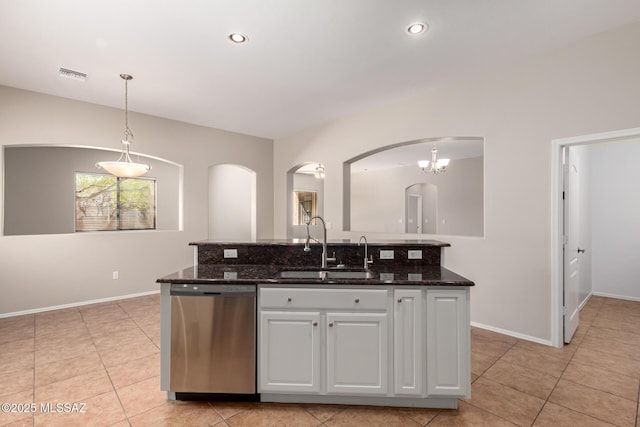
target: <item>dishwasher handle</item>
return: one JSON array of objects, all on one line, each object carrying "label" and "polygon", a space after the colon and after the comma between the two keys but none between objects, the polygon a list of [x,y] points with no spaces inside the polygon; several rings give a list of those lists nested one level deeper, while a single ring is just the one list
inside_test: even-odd
[{"label": "dishwasher handle", "polygon": [[239,297],[256,296],[256,289],[255,285],[244,285],[240,284],[234,285],[187,285],[175,284],[171,286],[170,293],[171,296],[191,296],[214,297]]},{"label": "dishwasher handle", "polygon": [[184,291],[171,291],[170,294],[172,296],[189,296],[212,297],[255,297],[257,293],[253,292],[246,292],[242,291],[236,292],[208,292],[200,291],[202,292]]}]

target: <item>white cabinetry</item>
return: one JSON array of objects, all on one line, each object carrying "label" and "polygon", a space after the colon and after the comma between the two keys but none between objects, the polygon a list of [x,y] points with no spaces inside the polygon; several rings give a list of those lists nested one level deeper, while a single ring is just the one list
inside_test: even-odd
[{"label": "white cabinetry", "polygon": [[387,393],[388,373],[388,355],[387,289],[352,289],[266,288],[260,288],[259,392],[279,392],[371,395]]},{"label": "white cabinetry", "polygon": [[260,351],[261,359],[260,380],[261,390],[269,391],[320,392],[319,376],[320,372],[319,352],[320,348],[320,336],[319,332],[320,312],[295,312],[265,311],[260,314]]},{"label": "white cabinetry", "polygon": [[427,289],[427,330],[426,334],[427,344],[427,393],[431,396],[468,396],[470,384],[470,341],[468,295],[468,287],[459,290],[433,289]]},{"label": "white cabinetry", "polygon": [[327,314],[327,393],[387,394],[387,355],[388,351],[387,342],[388,329],[386,313],[328,313]]},{"label": "white cabinetry", "polygon": [[374,289],[347,285],[336,287],[275,287],[264,285],[259,288],[259,391],[264,401],[323,403],[343,403],[456,408],[458,398],[469,397],[470,381],[469,290],[465,287],[378,287]]},{"label": "white cabinetry", "polygon": [[394,294],[394,393],[398,395],[423,395],[423,367],[425,363],[423,352],[424,341],[423,332],[423,291],[419,289],[395,289]]}]

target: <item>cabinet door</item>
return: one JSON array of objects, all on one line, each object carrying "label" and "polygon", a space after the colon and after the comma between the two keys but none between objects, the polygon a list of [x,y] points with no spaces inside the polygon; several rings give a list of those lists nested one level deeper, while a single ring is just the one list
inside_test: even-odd
[{"label": "cabinet door", "polygon": [[429,396],[467,396],[470,388],[470,359],[468,303],[468,289],[461,290],[427,290],[427,392]]},{"label": "cabinet door", "polygon": [[319,350],[320,338],[319,327],[320,317],[319,312],[273,312],[263,311],[260,315],[260,324],[259,391],[320,392],[319,376],[320,372]]},{"label": "cabinet door", "polygon": [[394,291],[394,394],[399,395],[421,395],[423,391],[423,366],[425,362],[423,354],[423,306],[422,291],[418,289],[399,289]]},{"label": "cabinet door", "polygon": [[327,393],[367,394],[387,394],[388,365],[387,360],[387,344],[388,330],[386,313],[327,313]]}]

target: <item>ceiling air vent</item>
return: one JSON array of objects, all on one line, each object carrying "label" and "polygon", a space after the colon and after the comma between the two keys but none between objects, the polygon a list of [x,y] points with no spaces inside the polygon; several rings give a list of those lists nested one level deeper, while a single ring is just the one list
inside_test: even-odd
[{"label": "ceiling air vent", "polygon": [[77,71],[62,67],[61,66],[59,70],[59,74],[62,78],[63,77],[84,82],[86,81],[87,74]]}]

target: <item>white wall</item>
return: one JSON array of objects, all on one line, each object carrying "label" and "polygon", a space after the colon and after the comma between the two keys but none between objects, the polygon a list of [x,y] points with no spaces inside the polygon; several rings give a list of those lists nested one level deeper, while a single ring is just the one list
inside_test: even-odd
[{"label": "white wall", "polygon": [[[311,157],[326,166],[325,218],[334,224],[329,237],[358,237],[342,231],[342,162],[365,152],[397,142],[449,135],[472,135],[485,137],[485,238],[449,237],[445,239],[453,247],[445,249],[445,266],[475,281],[476,285],[471,291],[471,318],[473,322],[543,342],[551,341],[551,139],[638,127],[640,118],[640,22],[617,30],[600,34],[541,57],[443,88],[322,125],[276,141],[274,145],[275,236],[286,236],[286,171]],[[368,234],[369,241],[404,236],[400,234]]]},{"label": "white wall", "polygon": [[236,165],[223,164],[209,167],[209,239],[233,241],[250,241],[256,239],[256,201],[255,197],[256,187],[256,177],[255,172]]},{"label": "white wall", "polygon": [[[4,155],[4,211],[3,235],[12,235],[74,233],[76,225],[75,174],[81,172],[100,174],[105,172],[94,165],[101,160],[116,160],[120,153],[92,148],[62,147],[49,146],[41,147],[5,146]],[[153,169],[143,177],[155,178],[156,182],[156,230],[179,230],[179,185],[181,170],[179,166],[156,159],[141,157],[138,161],[150,164]]]},{"label": "white wall", "polygon": [[593,228],[592,235],[593,289],[594,294],[640,300],[640,234],[640,169],[637,164],[640,157],[640,139],[627,142],[617,142],[597,144],[589,147],[591,155],[591,202]]},{"label": "white wall", "polygon": [[[423,172],[415,165],[351,173],[351,227],[353,231],[399,233],[405,233],[405,191],[408,187],[417,183],[430,183],[437,186],[437,234],[482,236],[484,220],[483,215],[483,157],[451,160],[445,173],[436,175]],[[425,214],[428,210],[423,210],[424,219],[429,218]],[[428,220],[435,221],[433,216]]]},{"label": "white wall", "polygon": [[[158,231],[114,232],[0,237],[0,314],[157,290],[156,279],[193,264],[193,250],[187,243],[208,238],[208,167],[215,164],[230,163],[244,166],[257,172],[257,238],[271,238],[273,233],[273,144],[271,140],[233,133],[130,112],[129,125],[137,136],[131,150],[177,162],[184,166],[183,217],[183,231]],[[85,145],[121,149],[122,114],[121,110],[0,86],[0,144],[42,144]],[[120,280],[112,280],[112,273],[119,270]]]}]

